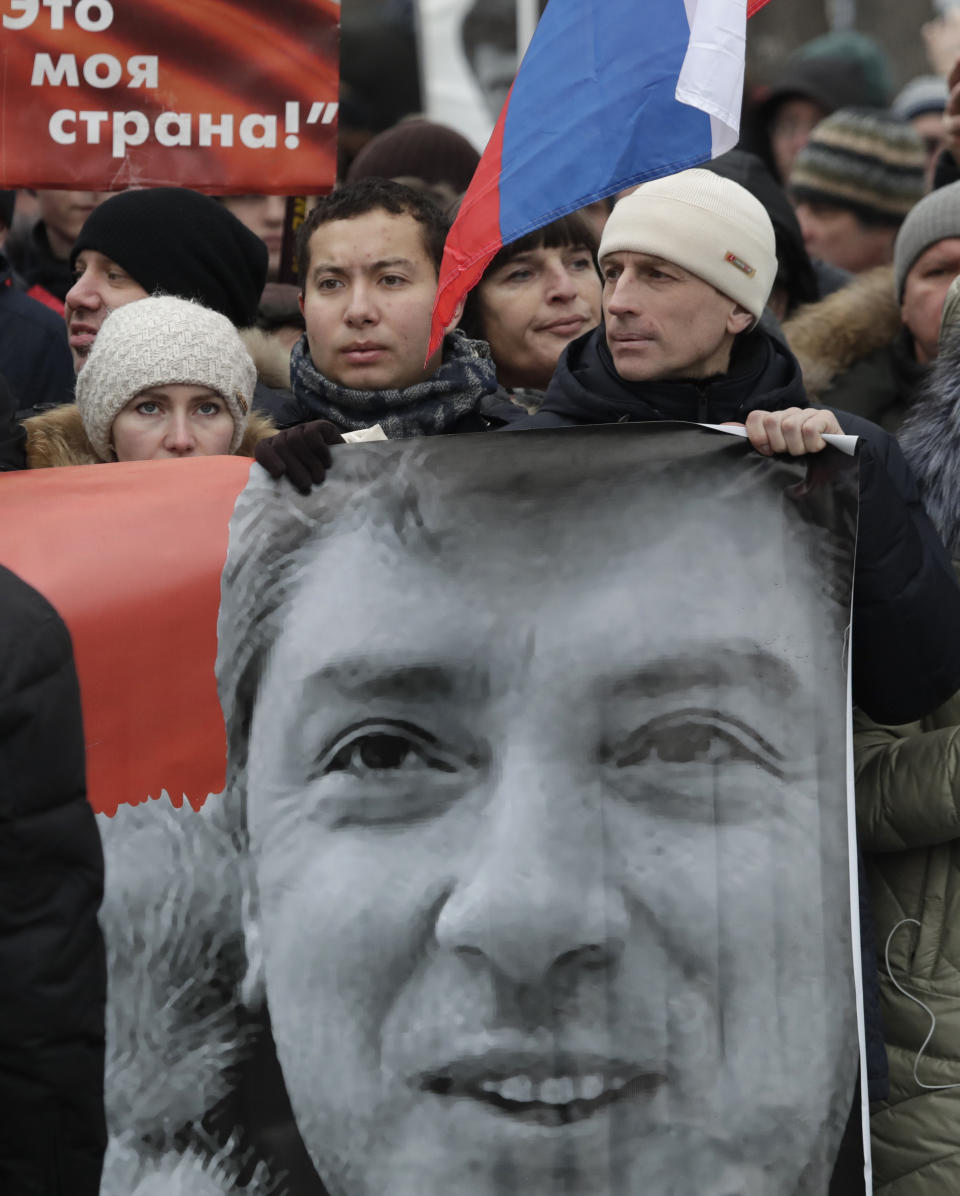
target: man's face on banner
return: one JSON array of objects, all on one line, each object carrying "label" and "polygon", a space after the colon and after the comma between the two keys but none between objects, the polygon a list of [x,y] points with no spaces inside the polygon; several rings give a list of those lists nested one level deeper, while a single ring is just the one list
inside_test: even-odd
[{"label": "man's face on banner", "polygon": [[[789,1196],[823,1191],[849,1103],[856,1063],[843,798],[843,719],[821,728],[824,661],[811,652],[827,620],[781,559],[782,517],[769,501],[750,508],[751,535],[737,503],[680,503],[667,491],[638,511],[575,502],[516,522],[485,521],[482,500],[453,506],[447,529],[400,539],[379,520],[325,542],[307,567],[262,682],[251,735],[248,811],[272,1029],[298,1124],[322,1178],[335,1196],[553,1196]],[[839,768],[827,793],[820,786],[824,752]],[[793,563],[805,582],[816,565]],[[830,1107],[839,1086],[846,1105]]]}]

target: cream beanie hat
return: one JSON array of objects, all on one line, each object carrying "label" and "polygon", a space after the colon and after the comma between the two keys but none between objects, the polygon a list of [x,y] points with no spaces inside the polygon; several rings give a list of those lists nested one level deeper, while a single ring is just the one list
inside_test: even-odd
[{"label": "cream beanie hat", "polygon": [[132,398],[147,388],[172,384],[187,384],[210,388],[223,398],[234,421],[234,432],[228,452],[235,453],[243,438],[257,377],[256,368],[233,324],[223,315],[192,301],[173,297],[161,296],[140,299],[114,310],[103,323],[76,382],[76,401],[87,436],[101,461],[111,460],[110,435],[114,418]]},{"label": "cream beanie hat", "polygon": [[691,169],[643,184],[616,204],[604,229],[598,254],[601,264],[606,255],[623,250],[650,254],[675,264],[707,282],[752,313],[759,321],[775,280],[777,264],[774,228],[764,206],[740,184],[704,169]]}]

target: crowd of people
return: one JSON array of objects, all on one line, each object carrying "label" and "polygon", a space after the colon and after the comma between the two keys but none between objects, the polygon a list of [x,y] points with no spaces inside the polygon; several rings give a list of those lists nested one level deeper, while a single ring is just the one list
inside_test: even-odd
[{"label": "crowd of people", "polygon": [[[827,34],[796,52],[771,88],[747,107],[740,146],[723,157],[564,216],[500,250],[426,357],[443,244],[479,156],[461,135],[424,119],[407,120],[368,141],[332,192],[314,201],[297,236],[295,290],[279,281],[284,205],[277,196],[210,197],[180,188],[0,193],[0,471],[237,454],[256,459],[276,485],[307,495],[337,469],[335,445],[371,428],[386,440],[656,421],[742,425],[756,453],[799,457],[822,452],[831,433],[859,436],[860,500],[851,624],[865,1023],[875,1190],[901,1196],[953,1196],[960,1188],[960,935],[951,922],[960,892],[960,587],[960,387],[960,70],[915,79],[894,96],[888,63],[867,37]],[[0,1119],[0,1187],[12,1193],[97,1192],[105,1134],[101,1078],[104,959],[94,922],[102,884],[101,847],[84,800],[78,699],[66,635],[54,611],[3,570],[0,694],[0,760],[3,776],[34,775],[22,762],[59,744],[44,785],[0,806],[0,991],[11,1014],[0,1028],[0,1103],[23,1114]],[[842,1150],[829,1192],[852,1193],[860,1160]],[[48,963],[40,961],[27,923],[43,918]],[[860,1132],[854,1107],[846,1138]],[[30,868],[44,880],[26,887]]]}]

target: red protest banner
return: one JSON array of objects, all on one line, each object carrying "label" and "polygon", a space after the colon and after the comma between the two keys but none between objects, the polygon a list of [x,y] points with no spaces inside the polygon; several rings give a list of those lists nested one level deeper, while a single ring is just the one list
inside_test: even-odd
[{"label": "red protest banner", "polygon": [[0,56],[0,186],[59,186],[100,191],[133,186],[181,185],[212,193],[314,193],[329,189],[335,180],[338,91],[339,0],[241,0],[1,0],[3,52]]},{"label": "red protest banner", "polygon": [[41,592],[59,611],[71,634],[82,697],[89,799],[96,811],[111,815],[124,803],[136,804],[167,791],[177,806],[185,796],[196,809],[225,783],[226,741],[214,675],[221,573],[227,549],[229,521],[237,496],[247,481],[252,461],[239,456],[216,456],[176,461],[142,462],[32,470],[0,475],[0,498],[5,516],[0,526],[0,562]]}]

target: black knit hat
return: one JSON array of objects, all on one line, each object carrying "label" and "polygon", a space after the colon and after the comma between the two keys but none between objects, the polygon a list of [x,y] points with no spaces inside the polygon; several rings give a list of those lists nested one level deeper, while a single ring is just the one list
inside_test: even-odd
[{"label": "black knit hat", "polygon": [[158,292],[197,301],[225,315],[236,327],[249,327],[255,322],[259,298],[267,279],[268,247],[217,200],[182,187],[123,191],[100,204],[87,218],[71,251],[71,267],[84,249],[100,252],[120,266],[150,294]]}]

